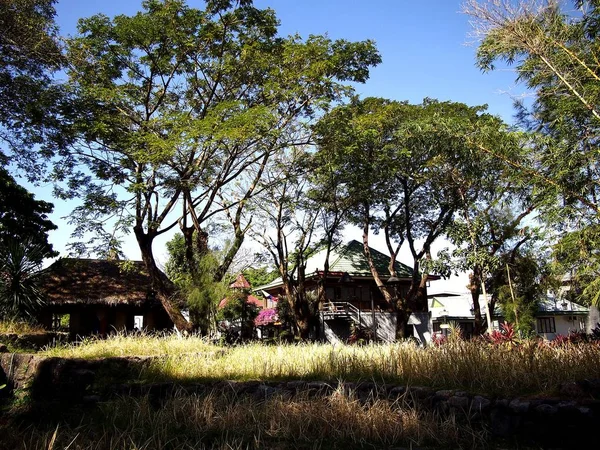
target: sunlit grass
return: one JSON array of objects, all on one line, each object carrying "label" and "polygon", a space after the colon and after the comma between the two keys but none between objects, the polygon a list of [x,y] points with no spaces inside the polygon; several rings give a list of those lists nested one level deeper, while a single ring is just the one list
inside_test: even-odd
[{"label": "sunlit grass", "polygon": [[151,356],[174,355],[212,351],[220,348],[209,343],[203,337],[193,336],[183,338],[173,333],[160,334],[156,335],[139,333],[134,335],[118,333],[109,336],[107,339],[87,338],[78,343],[59,346],[48,349],[41,354],[49,356],[90,359],[108,357],[131,356]]},{"label": "sunlit grass", "polygon": [[31,334],[44,333],[45,331],[43,327],[36,325],[31,324],[27,322],[17,321],[0,321],[0,334]]},{"label": "sunlit grass", "polygon": [[455,342],[424,348],[408,343],[355,346],[308,343],[293,345],[266,345],[255,343],[232,347],[223,347],[211,344],[199,337],[157,336],[130,336],[118,335],[105,340],[90,340],[81,344],[51,349],[44,353],[49,356],[96,358],[111,356],[162,356],[149,363],[141,373],[142,381],[175,381],[184,383],[220,380],[306,380],[351,381],[366,380],[385,383],[425,386],[442,389],[458,389],[476,393],[504,395],[518,395],[526,393],[545,393],[557,388],[561,382],[591,378],[600,378],[600,346],[585,343],[556,348],[527,341],[519,346],[505,345],[494,346],[476,342]]}]

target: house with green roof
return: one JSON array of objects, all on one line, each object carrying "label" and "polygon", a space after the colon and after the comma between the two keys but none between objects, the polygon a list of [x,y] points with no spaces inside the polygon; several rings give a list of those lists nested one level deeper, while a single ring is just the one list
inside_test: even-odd
[{"label": "house with green roof", "polygon": [[[326,275],[324,270],[326,254],[326,249],[318,252],[307,260],[305,272],[307,290],[315,290],[321,281],[325,291],[325,301],[320,307],[321,331],[320,336],[325,336],[326,340],[333,341],[337,339],[344,340],[349,336],[351,328],[358,327],[372,331],[381,339],[391,341],[395,336],[395,315],[385,300],[371,273],[362,243],[352,240],[333,249],[329,256],[329,269]],[[371,248],[371,253],[375,267],[385,283],[385,288],[400,296],[406,295],[412,281],[412,268],[398,261],[395,262],[395,278],[390,275],[389,266],[391,257]],[[284,294],[283,284],[280,277],[268,284],[255,289],[266,296],[279,297]],[[427,322],[424,327],[430,326]]]}]

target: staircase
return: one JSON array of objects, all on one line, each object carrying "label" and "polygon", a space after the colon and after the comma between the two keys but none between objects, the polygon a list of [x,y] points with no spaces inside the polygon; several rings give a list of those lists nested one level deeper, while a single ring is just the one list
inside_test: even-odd
[{"label": "staircase", "polygon": [[361,320],[361,311],[353,305],[347,302],[328,302],[323,305],[323,307],[321,311],[323,320],[327,320],[342,319],[349,320],[360,326],[364,325]]},{"label": "staircase", "polygon": [[[320,312],[323,323],[336,320],[342,320],[348,323],[353,323],[357,326],[363,328],[372,328],[374,322],[375,326],[374,331],[378,339],[388,342],[393,342],[394,338],[389,337],[390,326],[393,326],[393,323],[389,322],[382,324],[379,319],[374,318],[374,314],[370,311],[362,311],[350,303],[346,302],[325,302]],[[330,342],[339,341],[333,333],[326,333],[327,338]]]}]

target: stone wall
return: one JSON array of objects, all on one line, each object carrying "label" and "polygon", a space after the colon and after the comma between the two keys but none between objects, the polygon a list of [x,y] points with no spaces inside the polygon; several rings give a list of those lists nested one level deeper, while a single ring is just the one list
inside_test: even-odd
[{"label": "stone wall", "polygon": [[21,334],[11,333],[6,333],[0,334],[0,345],[3,345],[8,348],[13,347],[29,351],[36,351],[48,346],[53,346],[62,343],[68,342],[69,338],[68,333],[58,332],[44,332],[40,333]]}]

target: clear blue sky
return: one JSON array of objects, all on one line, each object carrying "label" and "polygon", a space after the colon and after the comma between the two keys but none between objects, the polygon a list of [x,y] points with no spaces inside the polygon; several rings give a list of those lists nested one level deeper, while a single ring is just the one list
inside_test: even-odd
[{"label": "clear blue sky", "polygon": [[[376,96],[418,103],[425,97],[462,102],[471,105],[489,104],[489,112],[501,116],[506,122],[512,122],[513,108],[511,95],[518,95],[524,88],[515,85],[515,75],[512,71],[502,70],[487,74],[482,73],[475,65],[475,45],[468,45],[470,28],[467,16],[460,13],[461,1],[457,0],[295,0],[255,0],[255,6],[274,8],[281,23],[280,33],[284,35],[297,33],[306,38],[310,34],[328,34],[331,39],[341,38],[352,40],[374,39],[383,58],[382,64],[373,70],[370,78],[365,85],[358,86],[357,91],[361,96]],[[59,0],[57,6],[57,20],[63,35],[73,35],[76,31],[77,19],[101,12],[111,17],[120,14],[130,15],[141,9],[140,0],[106,0],[101,2],[78,0]],[[60,252],[64,249],[70,230],[59,217],[69,214],[68,205],[60,205],[55,201],[56,211],[52,218],[60,229],[51,235],[51,240]],[[134,237],[130,236],[124,248],[128,257],[138,259],[139,255]],[[39,197],[52,201],[49,189],[35,192]],[[189,0],[189,6],[203,8],[203,1]],[[156,248],[157,255],[165,254],[160,248]]]}]

